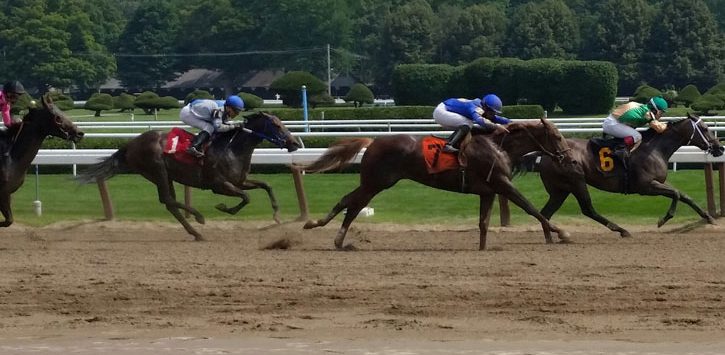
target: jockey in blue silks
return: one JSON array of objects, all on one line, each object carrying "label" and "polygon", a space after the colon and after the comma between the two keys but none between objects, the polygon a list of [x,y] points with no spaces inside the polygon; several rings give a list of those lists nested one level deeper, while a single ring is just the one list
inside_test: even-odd
[{"label": "jockey in blue silks", "polygon": [[446,152],[458,152],[460,143],[466,136],[474,126],[486,131],[492,132],[496,129],[502,129],[506,130],[502,125],[508,124],[512,121],[504,117],[498,115],[502,112],[502,102],[498,96],[493,94],[487,94],[483,98],[470,100],[466,99],[454,98],[448,99],[438,105],[433,113],[433,117],[437,123],[445,128],[454,130],[443,149]]}]

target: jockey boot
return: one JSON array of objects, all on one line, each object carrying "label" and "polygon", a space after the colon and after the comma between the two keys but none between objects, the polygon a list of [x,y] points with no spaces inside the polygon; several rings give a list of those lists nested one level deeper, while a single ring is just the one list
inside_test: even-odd
[{"label": "jockey boot", "polygon": [[449,137],[445,145],[442,150],[443,152],[452,153],[458,153],[460,144],[470,131],[471,127],[467,125],[462,125],[457,127],[455,131]]},{"label": "jockey boot", "polygon": [[209,133],[205,131],[200,131],[194,138],[191,147],[187,148],[186,152],[198,158],[203,157],[204,155],[202,146],[210,137]]},{"label": "jockey boot", "polygon": [[615,149],[614,154],[622,163],[625,170],[629,170],[629,163],[630,153],[628,147],[624,146],[620,146]]}]

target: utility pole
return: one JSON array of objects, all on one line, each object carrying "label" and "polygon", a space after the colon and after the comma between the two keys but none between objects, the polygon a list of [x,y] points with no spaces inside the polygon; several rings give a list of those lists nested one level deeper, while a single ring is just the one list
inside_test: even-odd
[{"label": "utility pole", "polygon": [[329,42],[326,46],[327,54],[327,92],[331,97],[331,59],[330,50],[330,46]]}]

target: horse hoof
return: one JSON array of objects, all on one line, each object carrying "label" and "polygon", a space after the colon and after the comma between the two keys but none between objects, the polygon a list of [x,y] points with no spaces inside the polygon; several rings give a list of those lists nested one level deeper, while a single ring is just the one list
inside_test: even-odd
[{"label": "horse hoof", "polygon": [[315,221],[309,220],[304,224],[303,229],[311,229],[317,227],[317,223]]},{"label": "horse hoof", "polygon": [[624,230],[623,229],[620,233],[620,237],[623,238],[631,238],[632,236],[628,231]]},{"label": "horse hoof", "polygon": [[658,229],[659,228],[663,226],[667,221],[667,219],[660,219],[657,224]]},{"label": "horse hoof", "polygon": [[228,209],[226,205],[224,203],[220,203],[216,205],[215,204],[215,208],[220,211],[223,212],[228,213]]},{"label": "horse hoof", "polygon": [[714,225],[717,224],[715,219],[711,216],[708,216],[706,219],[707,223],[710,224]]},{"label": "horse hoof", "polygon": [[570,233],[566,231],[561,230],[558,234],[559,235],[559,239],[563,240],[564,239],[569,239],[570,237]]},{"label": "horse hoof", "polygon": [[199,215],[195,215],[195,219],[197,223],[201,224],[205,224],[205,219],[200,213]]},{"label": "horse hoof", "polygon": [[195,235],[194,237],[194,241],[200,242],[201,241],[206,241],[206,239],[200,235]]},{"label": "horse hoof", "polygon": [[574,242],[570,239],[566,237],[560,237],[559,244],[573,244]]},{"label": "horse hoof", "polygon": [[357,251],[358,249],[353,244],[349,244],[344,246],[338,247],[336,245],[336,249],[339,251]]}]

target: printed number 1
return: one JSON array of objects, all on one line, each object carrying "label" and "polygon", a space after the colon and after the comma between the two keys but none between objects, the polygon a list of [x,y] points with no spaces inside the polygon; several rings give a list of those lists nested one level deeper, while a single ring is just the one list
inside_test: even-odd
[{"label": "printed number 1", "polygon": [[603,172],[608,172],[614,169],[614,161],[612,157],[612,153],[611,149],[607,147],[604,147],[599,150],[599,157],[600,167]]},{"label": "printed number 1", "polygon": [[171,148],[169,152],[171,153],[175,153],[176,151],[179,139],[179,136],[174,136],[176,137],[172,138],[172,143]]}]

